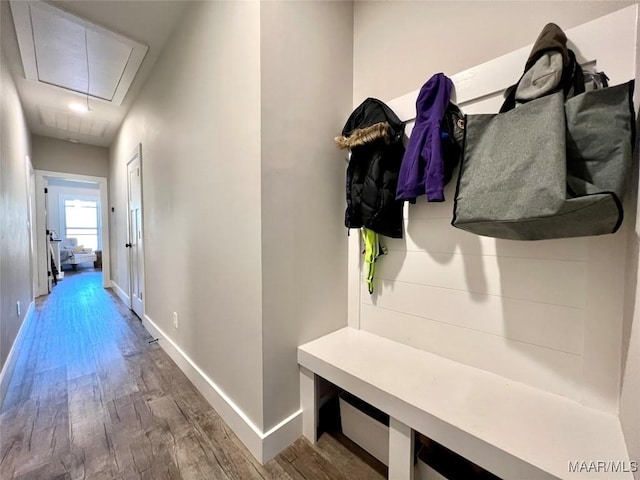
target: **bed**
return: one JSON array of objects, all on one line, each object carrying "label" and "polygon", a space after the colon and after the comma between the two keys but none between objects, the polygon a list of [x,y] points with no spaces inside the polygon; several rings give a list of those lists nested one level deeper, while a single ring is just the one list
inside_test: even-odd
[{"label": "bed", "polygon": [[90,262],[94,262],[98,259],[95,253],[91,248],[86,248],[82,246],[78,246],[77,238],[64,238],[60,245],[60,262],[61,268],[67,265],[72,266],[74,270],[77,269],[77,265]]}]

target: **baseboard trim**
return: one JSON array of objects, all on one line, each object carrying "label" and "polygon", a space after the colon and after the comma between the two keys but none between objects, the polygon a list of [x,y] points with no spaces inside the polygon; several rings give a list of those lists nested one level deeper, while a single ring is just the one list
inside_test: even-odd
[{"label": "baseboard trim", "polygon": [[5,397],[14,372],[20,347],[24,339],[25,332],[28,330],[28,326],[31,321],[35,311],[35,304],[32,300],[28,308],[21,326],[9,353],[6,361],[0,373],[0,408],[4,402]]},{"label": "baseboard trim", "polygon": [[217,386],[214,381],[194,363],[185,352],[150,319],[148,315],[145,315],[142,323],[152,336],[160,340],[158,343],[192,382],[258,461],[264,464],[300,437],[302,433],[302,410],[298,410],[277,425],[266,432],[262,432],[232,400]]},{"label": "baseboard trim", "polygon": [[116,284],[112,279],[111,283],[111,287],[119,298],[126,304],[124,305],[130,306],[130,300],[129,295],[128,295],[120,288],[118,284]]},{"label": "baseboard trim", "polygon": [[262,439],[262,464],[267,462],[277,455],[302,436],[302,410],[300,409],[263,434]]}]

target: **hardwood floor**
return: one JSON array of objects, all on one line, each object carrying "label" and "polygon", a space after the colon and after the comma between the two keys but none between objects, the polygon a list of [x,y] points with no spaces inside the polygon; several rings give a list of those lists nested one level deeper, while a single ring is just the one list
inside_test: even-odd
[{"label": "hardwood floor", "polygon": [[78,479],[101,480],[147,479],[151,480],[174,479],[383,479],[386,473],[381,465],[348,441],[338,441],[339,435],[324,434],[315,447],[302,438],[265,465],[260,465],[184,375],[158,345],[148,343],[151,339],[139,320],[109,291],[102,288],[100,271],[68,272],[50,296],[37,300],[36,312],[18,357],[15,372],[0,413],[0,476],[3,480]]}]

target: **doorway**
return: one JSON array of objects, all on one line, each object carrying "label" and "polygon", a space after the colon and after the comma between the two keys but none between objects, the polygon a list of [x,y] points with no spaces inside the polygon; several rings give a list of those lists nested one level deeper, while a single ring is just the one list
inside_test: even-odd
[{"label": "doorway", "polygon": [[128,220],[128,242],[124,245],[128,248],[129,270],[129,288],[130,308],[140,319],[144,319],[144,252],[143,231],[142,192],[141,144],[138,144],[132,153],[127,164]]},{"label": "doorway", "polygon": [[64,279],[65,272],[101,269],[103,287],[110,287],[109,238],[107,208],[107,178],[97,177],[36,170],[35,174],[36,196],[36,237],[38,277],[38,295],[47,295],[56,282]]}]

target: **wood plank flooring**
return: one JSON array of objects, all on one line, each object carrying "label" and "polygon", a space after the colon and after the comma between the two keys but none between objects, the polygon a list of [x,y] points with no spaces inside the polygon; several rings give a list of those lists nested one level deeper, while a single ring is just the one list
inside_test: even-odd
[{"label": "wood plank flooring", "polygon": [[273,479],[374,480],[386,478],[384,467],[339,434],[324,434],[315,447],[302,438],[265,465],[260,465],[190,382],[158,345],[148,343],[151,338],[137,318],[110,291],[102,289],[100,271],[69,272],[48,297],[41,297],[18,357],[15,372],[0,412],[0,478],[21,480],[106,479],[117,480],[140,479]]}]

